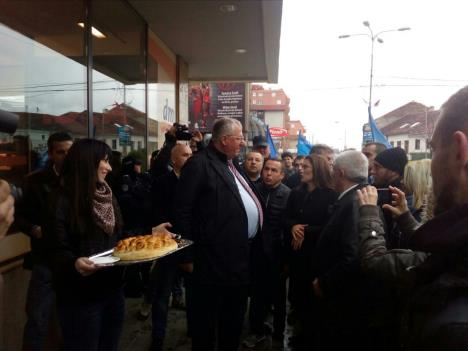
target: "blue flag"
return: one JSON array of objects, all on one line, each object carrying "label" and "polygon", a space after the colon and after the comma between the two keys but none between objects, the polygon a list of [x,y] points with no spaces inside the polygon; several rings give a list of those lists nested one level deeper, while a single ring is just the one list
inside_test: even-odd
[{"label": "blue flag", "polygon": [[312,144],[310,144],[302,134],[301,129],[299,132],[297,147],[297,155],[301,155],[305,156],[309,155],[310,152],[312,148]]},{"label": "blue flag", "polygon": [[277,156],[277,152],[271,136],[270,131],[268,126],[266,126],[266,136],[267,142],[269,146],[270,152],[270,157],[272,158],[276,158]]},{"label": "blue flag", "polygon": [[390,144],[385,136],[380,130],[377,126],[374,119],[373,119],[371,111],[371,107],[369,105],[368,110],[369,120],[369,124],[371,131],[373,143],[374,142],[380,143],[384,145],[388,148],[392,148],[391,144]]}]

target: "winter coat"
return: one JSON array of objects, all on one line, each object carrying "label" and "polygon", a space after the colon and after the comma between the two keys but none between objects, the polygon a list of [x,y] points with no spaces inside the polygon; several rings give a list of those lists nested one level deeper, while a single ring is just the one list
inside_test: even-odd
[{"label": "winter coat", "polygon": [[408,241],[412,250],[387,250],[382,224],[375,206],[361,206],[360,232],[361,244],[361,263],[364,271],[372,277],[384,280],[402,293],[405,298],[404,308],[401,313],[403,320],[401,324],[405,344],[408,350],[468,350],[468,204],[448,211],[429,221],[412,234]]}]

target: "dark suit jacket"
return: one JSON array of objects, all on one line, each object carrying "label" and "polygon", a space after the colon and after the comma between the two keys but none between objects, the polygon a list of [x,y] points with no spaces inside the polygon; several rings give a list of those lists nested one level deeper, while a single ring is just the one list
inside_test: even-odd
[{"label": "dark suit jacket", "polygon": [[169,222],[173,225],[172,232],[177,233],[179,232],[175,226],[175,202],[176,190],[178,182],[178,179],[174,171],[170,172],[156,179],[153,184],[151,191],[152,209],[153,216],[152,217],[152,225],[155,226],[165,222]]},{"label": "dark suit jacket", "polygon": [[31,263],[44,263],[44,239],[38,239],[31,236],[33,225],[41,226],[42,230],[43,238],[45,237],[45,231],[44,226],[46,218],[49,218],[52,214],[51,208],[54,208],[50,204],[58,189],[59,185],[59,178],[55,173],[50,163],[46,168],[32,173],[26,177],[23,186],[23,196],[16,205],[15,222],[19,229],[25,234],[31,237],[31,252],[25,260],[25,266],[30,268]]},{"label": "dark suit jacket", "polygon": [[324,294],[324,305],[327,310],[327,317],[337,323],[341,321],[350,321],[356,318],[361,311],[359,302],[362,298],[361,287],[361,278],[359,262],[359,240],[358,231],[359,207],[356,190],[365,186],[360,185],[345,194],[342,198],[335,203],[332,215],[322,232],[317,245],[313,268],[319,280],[320,286]]},{"label": "dark suit jacket", "polygon": [[[259,232],[253,241],[249,244],[247,215],[233,175],[228,168],[226,156],[218,151],[210,144],[206,149],[196,154],[185,163],[180,176],[176,194],[176,225],[183,237],[195,241],[194,245],[185,252],[185,260],[194,262],[193,279],[199,283],[204,284],[229,285],[241,285],[250,283],[250,254],[252,247],[259,245],[260,237]],[[233,162],[241,174],[242,172],[237,162]],[[255,188],[245,176],[244,177],[256,193]],[[261,197],[257,194],[258,198],[261,202]]]}]

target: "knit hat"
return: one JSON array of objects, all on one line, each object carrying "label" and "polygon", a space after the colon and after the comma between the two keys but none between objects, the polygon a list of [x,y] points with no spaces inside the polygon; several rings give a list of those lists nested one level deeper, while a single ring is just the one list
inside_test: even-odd
[{"label": "knit hat", "polygon": [[392,171],[397,172],[401,176],[403,176],[405,167],[408,162],[407,156],[405,151],[401,148],[397,147],[398,148],[393,148],[387,149],[378,154],[375,159],[375,162],[379,163],[381,166]]}]

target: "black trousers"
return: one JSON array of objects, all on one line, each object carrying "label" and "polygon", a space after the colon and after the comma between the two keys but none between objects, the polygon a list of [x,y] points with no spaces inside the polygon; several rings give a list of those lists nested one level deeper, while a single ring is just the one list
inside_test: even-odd
[{"label": "black trousers", "polygon": [[98,300],[92,301],[75,301],[71,300],[65,301],[58,298],[58,305],[59,315],[64,341],[64,351],[117,351],[122,330],[124,315],[124,298],[123,291],[118,291]]},{"label": "black trousers", "polygon": [[215,351],[215,341],[217,340],[217,350],[222,351],[237,351],[241,334],[247,305],[248,289],[248,285],[238,286],[228,286],[206,285],[193,282],[193,320],[192,351]]},{"label": "black trousers", "polygon": [[272,304],[274,308],[273,319],[273,334],[278,337],[282,337],[285,329],[286,309],[286,275],[283,267],[275,262],[268,265],[263,265],[256,275],[252,288],[249,313],[249,319],[251,332],[260,335],[264,333],[264,325]]}]

